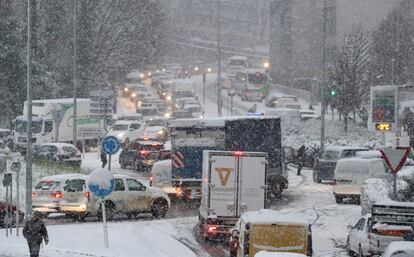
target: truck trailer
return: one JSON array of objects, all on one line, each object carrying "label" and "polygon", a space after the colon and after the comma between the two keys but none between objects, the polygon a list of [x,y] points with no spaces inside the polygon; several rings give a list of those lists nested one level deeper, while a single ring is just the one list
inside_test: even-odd
[{"label": "truck trailer", "polygon": [[202,237],[209,239],[214,239],[229,235],[232,228],[243,213],[250,211],[258,211],[266,207],[267,203],[266,198],[267,182],[266,177],[268,161],[267,153],[235,151],[207,151],[203,152],[203,168],[202,197],[199,212],[199,232]]},{"label": "truck trailer", "polygon": [[[35,147],[44,143],[55,142],[60,142],[71,143],[73,140],[73,98],[57,99],[32,100],[32,142]],[[77,99],[77,115],[76,122],[78,132],[82,130],[93,130],[102,128],[101,138],[104,134],[103,123],[98,119],[91,118],[90,107],[91,99]],[[22,152],[26,152],[27,132],[27,103],[25,101],[23,115],[16,117],[13,142],[18,151]],[[86,133],[82,136],[78,136],[78,140],[84,140],[86,145],[95,145],[97,142],[97,136],[92,133]]]},{"label": "truck trailer", "polygon": [[287,188],[287,175],[282,164],[283,162],[283,152],[281,142],[280,118],[276,117],[260,117],[250,116],[248,117],[234,117],[191,119],[184,119],[170,120],[169,125],[171,134],[172,148],[172,185],[176,188],[177,196],[184,198],[197,199],[201,199],[202,163],[202,151],[207,150],[236,151],[263,152],[267,153],[269,159],[268,172],[266,177],[268,188],[268,199],[271,200],[282,194],[283,189]]}]

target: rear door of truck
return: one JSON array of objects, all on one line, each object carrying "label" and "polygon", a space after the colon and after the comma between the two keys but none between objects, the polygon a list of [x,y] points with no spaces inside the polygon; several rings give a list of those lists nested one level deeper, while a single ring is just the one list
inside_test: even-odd
[{"label": "rear door of truck", "polygon": [[251,153],[235,152],[239,155],[240,161],[238,162],[239,178],[238,210],[238,215],[242,215],[244,212],[251,211],[258,211],[266,207],[266,186],[267,154],[263,153]]},{"label": "rear door of truck", "polygon": [[220,217],[220,216],[229,217],[236,217],[237,213],[236,203],[237,197],[237,157],[230,152],[212,152],[210,156],[209,182],[210,186],[208,200],[209,198],[209,208],[211,214]]}]

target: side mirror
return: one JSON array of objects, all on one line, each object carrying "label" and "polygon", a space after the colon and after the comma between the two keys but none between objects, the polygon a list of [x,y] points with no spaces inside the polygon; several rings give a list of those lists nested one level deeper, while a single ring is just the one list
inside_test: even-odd
[{"label": "side mirror", "polygon": [[349,231],[353,229],[353,226],[352,225],[348,225],[347,228],[348,232]]}]

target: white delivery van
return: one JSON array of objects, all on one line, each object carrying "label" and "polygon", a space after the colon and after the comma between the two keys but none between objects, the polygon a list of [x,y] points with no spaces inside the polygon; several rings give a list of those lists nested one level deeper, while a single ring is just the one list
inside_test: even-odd
[{"label": "white delivery van", "polygon": [[337,203],[341,203],[344,198],[351,198],[355,200],[359,203],[361,194],[361,187],[366,179],[371,178],[384,178],[388,176],[385,165],[382,159],[378,158],[347,158],[338,160],[336,166],[334,174],[333,188],[333,192],[335,199]]},{"label": "white delivery van", "polygon": [[239,217],[244,213],[248,211],[257,211],[266,207],[266,179],[267,163],[268,157],[266,153],[253,152],[213,151],[205,151],[203,153],[202,190],[202,197],[199,212],[199,232],[202,237],[212,239],[230,234],[230,230],[236,223]]}]

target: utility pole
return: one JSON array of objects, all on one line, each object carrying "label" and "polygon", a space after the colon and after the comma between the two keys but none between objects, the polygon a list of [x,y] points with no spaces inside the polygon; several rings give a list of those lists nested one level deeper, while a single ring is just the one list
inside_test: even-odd
[{"label": "utility pole", "polygon": [[320,149],[321,153],[324,149],[325,137],[325,121],[326,95],[325,97],[326,91],[326,34],[327,12],[327,5],[326,0],[324,0],[323,7],[323,30],[322,51],[322,71],[321,94],[321,136]]},{"label": "utility pole", "polygon": [[217,0],[217,40],[218,60],[218,64],[217,83],[217,96],[218,116],[221,117],[222,115],[222,106],[221,87],[221,38],[221,24],[220,20],[221,12],[221,0]]},{"label": "utility pole", "polygon": [[32,90],[31,86],[32,68],[32,63],[31,57],[32,53],[31,44],[32,37],[31,18],[31,0],[27,0],[27,11],[27,146],[26,153],[27,151],[26,160],[26,214],[26,219],[31,219],[32,203]]},{"label": "utility pole", "polygon": [[73,123],[73,143],[76,148],[77,144],[77,92],[77,41],[77,0],[73,0],[73,66],[74,64],[73,71]]}]

